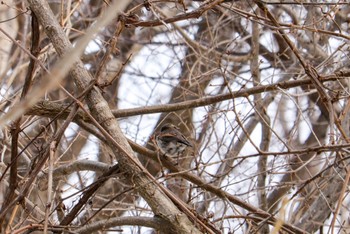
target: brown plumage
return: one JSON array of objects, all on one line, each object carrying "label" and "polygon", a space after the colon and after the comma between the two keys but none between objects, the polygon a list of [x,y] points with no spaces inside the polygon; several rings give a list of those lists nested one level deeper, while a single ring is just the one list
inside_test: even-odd
[{"label": "brown plumage", "polygon": [[184,152],[185,148],[189,146],[189,147],[193,147],[192,145],[186,138],[178,129],[178,128],[171,124],[165,124],[161,129],[155,136],[156,142],[161,152],[169,156],[177,156]]}]

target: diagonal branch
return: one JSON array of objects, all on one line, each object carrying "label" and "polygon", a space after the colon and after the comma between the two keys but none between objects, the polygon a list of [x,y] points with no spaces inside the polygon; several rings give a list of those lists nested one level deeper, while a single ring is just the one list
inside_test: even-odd
[{"label": "diagonal branch", "polygon": [[[124,172],[127,179],[131,186],[134,186],[135,188],[145,200],[152,209],[155,215],[159,216],[167,222],[173,232],[180,233],[201,233],[190,221],[187,216],[176,207],[173,200],[170,200],[164,192],[155,181],[152,177],[143,167],[138,161],[126,139],[123,135],[116,120],[113,115],[106,101],[102,96],[98,88],[94,88],[86,96],[86,101],[90,110],[91,114],[97,123],[102,127],[103,133],[110,144],[122,172]],[[37,17],[57,52],[61,57],[69,55],[73,47],[62,29],[56,20],[50,8],[46,2],[42,0],[29,0],[30,7]],[[73,79],[76,86],[82,91],[86,89],[93,80],[91,76],[84,67],[84,64],[77,58],[71,68],[69,74]],[[109,8],[108,14],[112,15],[112,9],[114,13],[116,8],[122,10],[126,5],[125,1],[119,2],[118,0],[114,5]],[[70,222],[66,219],[64,219],[66,225]],[[185,209],[187,215],[192,216]]]}]

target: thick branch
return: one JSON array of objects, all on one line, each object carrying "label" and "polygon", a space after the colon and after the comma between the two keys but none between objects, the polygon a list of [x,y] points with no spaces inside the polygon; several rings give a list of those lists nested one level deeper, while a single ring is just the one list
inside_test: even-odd
[{"label": "thick branch", "polygon": [[[103,97],[97,88],[91,90],[86,96],[86,101],[90,110],[91,114],[94,118],[104,130],[104,134],[110,144],[122,172],[124,172],[129,181],[130,185],[135,186],[135,188],[146,201],[156,215],[164,219],[176,233],[201,233],[178,208],[173,203],[158,186],[151,177],[137,160],[130,146],[121,131],[117,122]],[[69,53],[72,49],[72,45],[56,20],[46,1],[40,0],[28,0],[32,11],[34,12],[56,50],[61,57]],[[85,90],[89,85],[93,79],[84,67],[84,64],[78,59],[73,65],[70,71],[70,77],[72,77],[76,86],[81,91]],[[64,219],[61,225],[68,225],[72,220]],[[126,5],[124,0],[122,8]]]}]

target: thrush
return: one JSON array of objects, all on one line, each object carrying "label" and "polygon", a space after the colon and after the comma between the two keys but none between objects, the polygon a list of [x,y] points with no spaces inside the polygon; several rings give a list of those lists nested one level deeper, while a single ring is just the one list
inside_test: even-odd
[{"label": "thrush", "polygon": [[157,145],[162,153],[163,153],[171,157],[178,156],[183,153],[185,149],[189,146],[190,147],[194,147],[179,130],[178,128],[171,124],[165,124],[156,135],[155,137]]}]

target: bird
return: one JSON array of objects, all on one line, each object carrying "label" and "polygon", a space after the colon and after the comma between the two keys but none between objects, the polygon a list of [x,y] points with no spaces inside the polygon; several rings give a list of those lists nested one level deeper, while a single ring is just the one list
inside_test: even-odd
[{"label": "bird", "polygon": [[161,152],[166,156],[175,157],[180,155],[184,152],[187,147],[194,147],[179,130],[177,127],[172,124],[164,124],[161,128],[160,130],[155,136],[156,143]]}]

